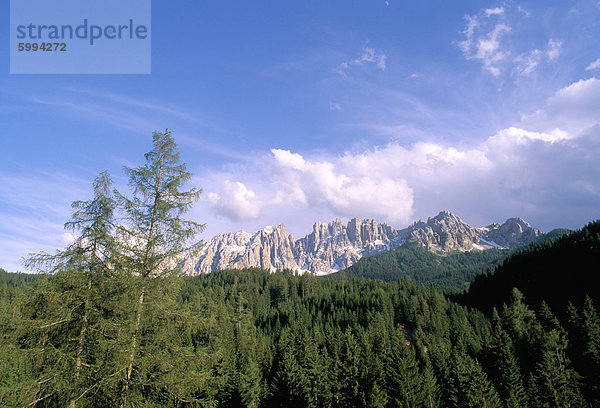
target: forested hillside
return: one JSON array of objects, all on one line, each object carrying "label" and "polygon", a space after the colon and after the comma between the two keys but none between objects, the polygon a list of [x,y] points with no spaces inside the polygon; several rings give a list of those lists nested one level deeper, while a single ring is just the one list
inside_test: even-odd
[{"label": "forested hillside", "polygon": [[[491,310],[477,295],[494,276],[483,278],[458,302],[405,276],[394,282],[344,276],[333,279],[251,269],[216,272],[195,277],[180,277],[179,259],[193,249],[186,245],[201,226],[182,218],[199,191],[181,189],[190,176],[178,159],[176,145],[168,132],[155,134],[145,165],[126,169],[133,190],[128,194],[112,190],[110,174],[102,172],[95,181],[92,200],[74,202],[72,219],[65,226],[79,236],[72,246],[55,254],[32,254],[25,263],[46,273],[35,278],[0,272],[0,407],[443,407],[452,408],[533,407],[600,407],[600,320],[596,287],[586,287],[598,259],[598,222],[551,244],[541,244],[509,259],[496,274],[514,277],[518,289],[494,291],[494,302],[502,306]],[[461,258],[447,270],[481,264],[485,258]],[[544,283],[536,268],[537,264],[553,278]],[[544,290],[532,291],[520,281],[536,283]],[[577,291],[558,293],[576,287]]]},{"label": "forested hillside", "polygon": [[[514,291],[503,309],[487,318],[484,314],[449,301],[440,292],[420,286],[405,278],[393,284],[354,278],[331,279],[249,270],[219,272],[191,278],[156,278],[146,287],[147,303],[127,394],[133,406],[160,406],[371,407],[375,406],[480,407],[523,406],[596,406],[600,402],[597,389],[600,323],[597,309],[589,298],[569,308],[575,320],[559,322],[546,305],[534,311],[518,291]],[[42,278],[38,288],[11,299],[1,298],[0,406],[64,406],[75,400],[74,406],[119,406],[131,351],[130,336],[136,325],[137,289],[144,279],[130,276],[95,277],[91,287],[80,271],[66,271]]]},{"label": "forested hillside", "polygon": [[[372,256],[362,258],[355,264],[339,273],[331,276],[342,275],[361,277],[393,282],[402,277],[408,277],[418,283],[434,288],[453,291],[466,289],[477,276],[493,272],[497,266],[501,265],[505,259],[515,253],[528,248],[498,249],[489,249],[482,251],[471,251],[465,252],[457,251],[449,252],[444,254],[434,253],[409,241],[397,249]],[[539,237],[535,243],[543,245],[559,238],[569,233],[568,229],[555,229]]]},{"label": "forested hillside", "polygon": [[581,301],[587,294],[597,303],[600,299],[600,289],[597,284],[600,261],[600,220],[589,224],[580,230],[532,245],[508,257],[494,273],[477,276],[466,294],[457,298],[462,303],[477,307],[488,312],[494,307],[500,308],[513,288],[517,287],[535,308],[545,301],[555,308],[564,310],[570,301]]},{"label": "forested hillside", "polygon": [[509,253],[508,250],[492,249],[482,251],[458,252],[452,252],[448,254],[437,254],[412,244],[408,243],[395,250],[360,259],[357,263],[341,272],[349,276],[354,276],[393,282],[402,277],[407,277],[426,286],[441,289],[465,289],[476,276],[491,271],[504,260]]}]

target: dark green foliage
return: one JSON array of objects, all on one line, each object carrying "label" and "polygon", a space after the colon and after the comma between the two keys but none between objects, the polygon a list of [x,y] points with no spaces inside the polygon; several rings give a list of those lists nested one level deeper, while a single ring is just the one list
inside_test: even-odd
[{"label": "dark green foliage", "polygon": [[[189,175],[177,160],[176,146],[168,133],[154,135],[154,150],[147,155],[147,165],[128,171],[134,191],[132,197],[112,196],[108,174],[101,174],[94,185],[94,199],[75,203],[72,221],[66,225],[80,235],[74,245],[54,255],[42,254],[29,258],[33,266],[46,266],[51,273],[31,278],[0,271],[0,406],[55,407],[332,407],[399,407],[456,408],[581,407],[600,406],[598,383],[600,364],[600,324],[594,287],[584,299],[578,291],[559,295],[526,285],[489,287],[492,277],[485,277],[472,291],[455,301],[440,291],[414,282],[422,272],[430,285],[443,269],[451,280],[494,259],[494,252],[440,257],[405,248],[388,258],[402,274],[394,283],[343,275],[334,280],[284,271],[273,274],[255,269],[216,272],[208,275],[177,278],[179,256],[198,225],[181,218],[198,192],[178,190]],[[568,280],[580,270],[554,271],[546,264],[545,257],[563,266],[561,257],[573,253],[584,258],[580,266],[596,260],[598,238],[596,222],[584,231],[536,245],[506,261],[497,273],[515,277],[512,268],[520,272],[519,284],[538,274],[537,263],[545,264],[555,285],[569,288]],[[113,211],[127,215],[128,227],[114,222]],[[478,291],[488,289],[492,301],[479,303]],[[377,260],[362,263],[377,269]]]},{"label": "dark green foliage", "polygon": [[451,376],[450,396],[449,400],[450,406],[458,408],[498,408],[502,406],[500,398],[478,361],[466,354],[462,350],[458,349],[453,352]]},{"label": "dark green foliage", "polygon": [[500,394],[506,402],[507,408],[523,408],[527,407],[527,396],[517,356],[514,348],[513,341],[506,330],[502,327],[502,322],[495,308],[493,316],[493,338],[491,348],[493,359],[493,372],[496,376],[499,387]]},{"label": "dark green foliage", "polygon": [[[255,270],[223,271],[191,278],[152,279],[149,288],[139,351],[131,379],[128,402],[147,406],[352,407],[502,407],[561,406],[567,399],[577,406],[595,401],[586,386],[595,382],[569,362],[572,346],[566,340],[569,333],[546,305],[536,314],[517,290],[504,310],[490,321],[481,312],[464,308],[447,300],[441,293],[419,286],[408,279],[387,283],[353,278],[334,280]],[[51,277],[27,297],[16,296],[2,312],[9,317],[2,327],[0,398],[4,405],[26,404],[49,394],[53,395],[35,406],[61,405],[71,399],[75,344],[68,340],[79,335],[78,319],[71,315],[70,321],[43,328],[41,322],[59,322],[81,295],[71,289],[81,285],[76,271],[66,271]],[[88,324],[104,334],[91,336],[85,351],[87,368],[84,372],[100,381],[77,405],[112,406],[119,403],[122,381],[109,375],[128,366],[129,332],[118,334],[119,321],[127,322],[135,315],[136,291],[144,278],[112,278],[96,289],[109,295],[99,314],[89,313]],[[597,309],[589,303],[572,307],[577,316],[590,315],[588,327],[581,320],[573,323],[590,335],[581,339],[591,360],[595,359]],[[28,358],[35,352],[38,357],[43,350],[44,360]],[[52,381],[37,385],[48,378]]]},{"label": "dark green foliage", "polygon": [[0,287],[3,290],[10,288],[18,288],[26,285],[30,285],[35,286],[39,279],[39,275],[22,273],[10,273],[5,271],[4,269],[0,268]]},{"label": "dark green foliage", "polygon": [[553,240],[545,241],[540,244],[532,244],[526,249],[509,257],[493,274],[477,276],[463,297],[457,298],[461,303],[471,305],[490,312],[493,307],[501,308],[513,287],[517,287],[525,296],[530,304],[537,308],[545,300],[553,310],[557,310],[563,316],[569,301],[582,302],[586,294],[595,302],[600,301],[600,287],[596,283],[597,279],[595,266],[600,265],[600,220],[589,224],[580,230]]},{"label": "dark green foliage", "polygon": [[492,249],[484,251],[457,252],[441,255],[435,254],[408,242],[398,249],[373,256],[360,259],[357,263],[343,271],[344,275],[362,277],[392,282],[401,277],[409,277],[417,282],[433,288],[446,289],[465,289],[475,276],[489,272],[509,254],[508,250]]}]

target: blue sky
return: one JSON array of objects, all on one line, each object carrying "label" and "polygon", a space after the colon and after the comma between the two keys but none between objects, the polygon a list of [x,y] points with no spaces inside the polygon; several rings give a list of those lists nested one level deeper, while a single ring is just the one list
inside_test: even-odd
[{"label": "blue sky", "polygon": [[[314,221],[353,217],[374,218],[398,228],[447,208],[474,225],[485,225],[519,215],[544,231],[557,227],[576,228],[600,216],[600,33],[600,2],[594,1],[340,1],[177,1],[152,1],[152,75],[9,75],[8,24],[3,25],[0,44],[0,117],[3,158],[0,167],[0,268],[22,270],[18,259],[30,251],[50,251],[68,244],[71,237],[62,230],[73,200],[88,198],[94,175],[107,168],[123,187],[122,165],[141,165],[154,130],[171,129],[194,176],[194,184],[204,189],[203,199],[192,210],[191,217],[208,224],[204,240],[218,233],[282,223],[297,237],[310,232]],[[4,2],[1,13],[8,19],[8,2]]]}]

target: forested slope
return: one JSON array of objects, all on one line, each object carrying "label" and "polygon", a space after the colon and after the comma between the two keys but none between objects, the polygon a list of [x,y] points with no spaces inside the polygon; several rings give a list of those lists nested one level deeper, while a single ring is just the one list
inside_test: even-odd
[{"label": "forested slope", "polygon": [[[494,271],[504,260],[512,254],[523,250],[528,247],[508,249],[490,249],[482,251],[472,251],[464,252],[456,251],[443,254],[434,253],[409,241],[399,248],[394,250],[371,256],[362,258],[354,265],[332,276],[335,277],[341,274],[393,282],[402,277],[408,277],[418,283],[434,288],[448,290],[463,290],[469,287],[470,283],[478,276],[487,274]],[[556,229],[542,235],[536,240],[536,244],[543,244],[557,239],[569,233],[568,229]]]},{"label": "forested slope", "polygon": [[424,248],[418,247],[410,242],[397,249],[361,259],[355,264],[341,272],[349,276],[354,276],[393,282],[402,277],[408,277],[419,283],[432,287],[442,289],[464,289],[477,275],[492,271],[509,254],[508,250],[492,249],[483,251],[455,252],[441,255],[433,253]]},{"label": "forested slope", "polygon": [[[489,276],[458,302],[405,276],[392,283],[345,276],[331,279],[255,270],[222,271],[183,279],[176,257],[191,250],[184,245],[201,226],[182,217],[199,193],[195,190],[181,191],[181,185],[191,177],[179,162],[176,147],[168,131],[153,134],[154,149],[146,154],[146,165],[127,169],[133,191],[128,195],[112,190],[110,176],[103,171],[94,182],[94,198],[74,203],[74,213],[66,226],[78,235],[74,245],[55,254],[33,254],[26,263],[47,273],[34,278],[0,272],[0,407],[443,407],[452,408],[533,407],[600,407],[600,327],[596,287],[585,290],[598,259],[598,222],[553,244],[542,244],[511,258],[498,271],[502,284],[509,288],[512,265],[524,266],[511,278],[526,291],[500,289],[493,296],[500,308],[490,310],[477,294],[495,279]],[[538,276],[538,262],[552,278],[537,291],[519,283]],[[561,288],[578,289],[561,293]]]},{"label": "forested slope", "polygon": [[[354,278],[329,279],[253,270],[236,270],[189,278],[160,278],[147,287],[148,306],[143,316],[145,324],[128,389],[128,398],[137,406],[160,406],[371,407],[375,406],[500,407],[513,400],[525,407],[550,406],[597,406],[598,332],[598,312],[590,299],[571,308],[575,319],[567,324],[558,320],[546,306],[534,311],[518,291],[514,291],[502,310],[490,317],[447,300],[439,291],[424,288],[405,278],[394,284]],[[0,406],[62,406],[75,399],[75,406],[119,406],[131,346],[127,340],[136,322],[136,290],[142,279],[125,276],[94,280],[94,288],[87,294],[85,276],[73,270],[42,278],[36,291],[1,301]],[[77,339],[84,323],[87,327],[79,379],[73,379],[78,355]],[[84,322],[82,302],[89,293],[90,312]],[[579,352],[587,358],[573,360]]]},{"label": "forested slope", "polygon": [[526,297],[531,304],[537,307],[544,300],[553,307],[563,310],[570,301],[581,302],[587,294],[597,303],[600,299],[600,288],[597,284],[600,273],[600,220],[587,225],[582,229],[560,237],[535,244],[510,256],[491,274],[477,276],[465,294],[457,298],[462,302],[489,312],[492,307],[501,307],[510,293],[513,287],[517,287]]}]

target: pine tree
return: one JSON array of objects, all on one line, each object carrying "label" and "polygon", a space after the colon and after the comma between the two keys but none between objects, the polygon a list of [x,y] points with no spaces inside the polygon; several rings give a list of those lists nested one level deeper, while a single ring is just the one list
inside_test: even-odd
[{"label": "pine tree", "polygon": [[571,367],[566,352],[568,345],[566,333],[546,303],[542,303],[540,312],[542,323],[546,331],[543,336],[541,347],[541,359],[537,365],[538,388],[541,392],[541,399],[544,404],[551,407],[562,408],[581,407],[585,406],[584,401],[579,389],[579,376]]},{"label": "pine tree", "polygon": [[581,314],[581,324],[582,328],[584,345],[583,356],[585,363],[584,369],[588,377],[587,385],[593,401],[596,405],[600,405],[600,382],[596,380],[600,377],[600,317],[590,297],[586,296]]},{"label": "pine tree", "polygon": [[440,406],[440,394],[439,389],[435,375],[434,370],[430,361],[429,357],[426,357],[424,367],[422,371],[422,398],[423,396],[422,406],[428,408],[436,408]]},{"label": "pine tree", "polygon": [[406,408],[419,406],[425,402],[422,393],[422,380],[419,368],[415,358],[414,346],[408,343],[402,332],[398,330],[392,340],[392,347],[391,360],[387,362],[388,370],[387,376],[389,387],[388,393],[394,402],[393,406]]},{"label": "pine tree", "polygon": [[450,401],[453,407],[460,408],[499,408],[502,406],[500,398],[478,361],[474,360],[461,350],[455,350],[453,354],[453,361],[451,395]]},{"label": "pine tree", "polygon": [[512,341],[507,332],[503,329],[501,321],[496,309],[494,307],[492,316],[493,334],[493,351],[499,383],[499,391],[506,404],[507,408],[527,408],[527,396],[520,369]]},{"label": "pine tree", "polygon": [[[600,370],[600,317],[593,303],[592,299],[588,296],[586,296],[582,313],[582,319],[585,330],[586,347],[585,354],[592,359],[596,367],[596,370]],[[600,371],[596,371],[596,375],[600,377]]]}]

